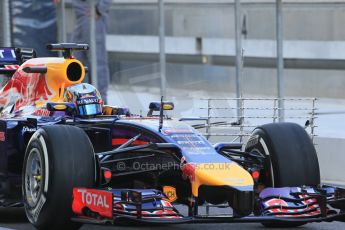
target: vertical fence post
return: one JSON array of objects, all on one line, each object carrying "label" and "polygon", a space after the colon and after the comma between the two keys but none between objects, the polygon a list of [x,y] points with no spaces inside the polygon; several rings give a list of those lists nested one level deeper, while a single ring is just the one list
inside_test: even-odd
[{"label": "vertical fence post", "polygon": [[66,13],[65,4],[65,0],[61,0],[60,3],[60,17],[58,17],[59,23],[58,21],[58,25],[60,26],[59,32],[60,32],[59,38],[60,42],[67,42],[66,24]]},{"label": "vertical fence post", "polygon": [[158,0],[159,2],[159,52],[160,72],[160,81],[161,79],[160,90],[161,96],[166,97],[166,63],[165,44],[165,15],[164,0]]},{"label": "vertical fence post", "polygon": [[278,106],[277,108],[279,99],[277,99],[275,98],[273,102],[273,123],[276,123],[277,117],[277,110],[279,110]]},{"label": "vertical fence post", "polygon": [[211,126],[210,128],[211,122],[210,123],[211,117],[211,100],[213,99],[207,99],[207,114],[206,129],[206,136],[207,140],[209,139],[210,135],[210,130]]},{"label": "vertical fence post", "polygon": [[283,25],[282,4],[282,0],[276,0],[276,25],[277,47],[277,86],[278,100],[279,98],[278,105],[279,109],[278,111],[279,117],[279,121],[282,122],[284,121],[284,101],[282,100],[284,97],[284,75],[283,71],[284,71],[283,49]]},{"label": "vertical fence post", "polygon": [[244,121],[245,111],[245,107],[243,106],[245,106],[244,102],[245,104],[245,100],[242,96],[240,99],[240,117],[239,121],[240,129],[240,142],[244,141],[243,140],[244,132]]},{"label": "vertical fence post", "polygon": [[[3,40],[1,45],[6,47],[10,47],[11,45],[11,30],[10,25],[11,27],[10,18],[10,13],[9,0],[3,0],[0,6],[1,6],[0,13],[1,11],[2,20],[2,24],[0,27],[1,28],[2,26],[2,31],[0,31],[0,32],[2,35],[2,40]],[[0,41],[1,43],[1,38]]]},{"label": "vertical fence post", "polygon": [[97,53],[96,44],[96,25],[95,21],[96,17],[96,11],[95,7],[96,1],[94,0],[89,0],[90,6],[90,53],[91,73],[91,80],[92,84],[96,87],[98,87],[97,65],[97,56],[96,51]]},{"label": "vertical fence post", "polygon": [[[236,53],[236,98],[240,98],[241,96],[241,82],[242,62],[242,52],[241,27],[241,15],[242,17],[241,9],[241,5],[240,0],[236,0],[235,3],[234,11],[235,19],[235,33]],[[239,109],[241,105],[240,104],[240,100],[237,100],[237,117],[239,118],[240,116],[240,111]],[[238,123],[242,121],[238,120]]]},{"label": "vertical fence post", "polygon": [[313,144],[314,142],[314,133],[315,123],[314,125],[315,118],[316,106],[315,108],[316,100],[318,99],[314,98],[312,100],[312,109],[310,121],[311,133],[311,137]]}]

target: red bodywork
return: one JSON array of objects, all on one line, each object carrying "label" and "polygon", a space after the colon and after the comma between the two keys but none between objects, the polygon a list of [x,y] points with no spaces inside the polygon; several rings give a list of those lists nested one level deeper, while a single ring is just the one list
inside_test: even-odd
[{"label": "red bodywork", "polygon": [[113,196],[112,192],[109,192],[101,190],[90,189],[78,188],[73,188],[73,198],[72,209],[75,214],[82,216],[85,216],[84,211],[89,210],[95,213],[98,213],[102,217],[112,219],[113,213]]},{"label": "red bodywork", "polygon": [[22,67],[20,70],[16,71],[12,78],[8,82],[0,92],[0,105],[5,106],[11,102],[11,98],[16,98],[14,111],[18,111],[24,106],[35,106],[37,102],[42,101],[48,101],[53,96],[53,92],[49,88],[44,74],[36,73],[27,74],[22,71]]}]

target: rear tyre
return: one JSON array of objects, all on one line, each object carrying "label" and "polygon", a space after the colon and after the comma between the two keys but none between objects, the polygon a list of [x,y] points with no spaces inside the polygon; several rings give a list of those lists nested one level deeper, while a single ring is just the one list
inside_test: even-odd
[{"label": "rear tyre", "polygon": [[92,187],[95,179],[95,159],[93,147],[88,137],[82,129],[76,127],[64,125],[52,125],[40,129],[32,136],[27,147],[24,160],[22,187],[24,205],[26,214],[30,222],[38,229],[79,229],[81,225],[76,223],[71,222],[72,212],[72,191],[74,187]]},{"label": "rear tyre", "polygon": [[[320,184],[320,175],[318,159],[314,146],[307,132],[299,125],[292,123],[273,123],[257,127],[253,132],[245,148],[245,151],[250,152],[259,152],[267,157],[264,164],[265,172],[260,174],[267,176],[265,178],[260,178],[266,187],[290,187],[307,185],[310,186],[316,186]],[[306,223],[292,223],[287,226],[286,224],[274,223],[265,223],[264,226],[271,227],[294,227],[302,225]]]}]

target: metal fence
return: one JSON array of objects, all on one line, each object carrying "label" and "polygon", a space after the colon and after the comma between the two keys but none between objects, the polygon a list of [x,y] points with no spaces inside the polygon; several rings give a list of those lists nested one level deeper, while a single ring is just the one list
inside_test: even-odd
[{"label": "metal fence", "polygon": [[[204,118],[206,123],[205,126],[205,133],[203,133],[207,138],[218,137],[233,137],[232,142],[238,141],[242,142],[244,138],[250,136],[253,129],[263,124],[279,122],[279,111],[283,110],[285,115],[285,121],[297,123],[304,127],[310,135],[311,139],[314,140],[316,127],[315,122],[317,111],[316,104],[317,98],[293,98],[289,99],[269,98],[206,98],[202,99],[207,106],[199,108],[205,110],[207,115]],[[285,108],[279,108],[279,100],[283,100],[285,104]],[[239,108],[235,105],[240,104]]]}]

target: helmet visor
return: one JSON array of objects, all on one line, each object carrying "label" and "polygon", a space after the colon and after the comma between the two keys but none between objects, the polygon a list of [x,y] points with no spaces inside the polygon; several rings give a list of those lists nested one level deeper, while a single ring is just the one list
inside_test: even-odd
[{"label": "helmet visor", "polygon": [[84,116],[88,116],[101,114],[102,112],[102,106],[99,104],[86,104],[84,105],[79,105],[78,107],[79,111],[79,115]]}]

